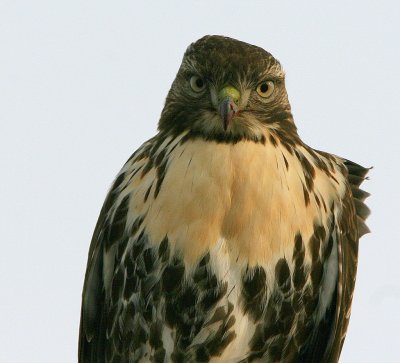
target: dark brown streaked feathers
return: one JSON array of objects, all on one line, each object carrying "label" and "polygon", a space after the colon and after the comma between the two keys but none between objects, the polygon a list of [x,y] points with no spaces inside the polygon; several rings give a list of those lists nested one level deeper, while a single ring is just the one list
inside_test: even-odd
[{"label": "dark brown streaked feathers", "polygon": [[368,228],[365,224],[365,220],[370,212],[368,207],[363,202],[370,194],[359,188],[360,184],[364,181],[369,169],[348,160],[344,161],[345,170],[349,183],[346,194],[342,201],[344,208],[341,217],[338,221],[338,229],[335,233],[339,249],[339,275],[338,284],[335,290],[334,297],[326,313],[314,335],[314,342],[309,349],[304,352],[302,357],[298,363],[302,362],[319,363],[317,362],[334,363],[338,362],[347,330],[355,283],[357,266],[358,244],[359,238],[364,234],[369,232]]},{"label": "dark brown streaked feathers", "polygon": [[352,195],[354,201],[357,217],[357,222],[358,236],[359,238],[370,231],[365,222],[370,213],[369,209],[364,202],[370,195],[369,193],[359,188],[361,184],[366,178],[366,176],[370,169],[371,168],[365,168],[349,160],[345,160],[344,165],[346,166],[348,173],[348,178],[351,189]]},{"label": "dark brown streaked feathers", "polygon": [[[364,222],[370,212],[368,207],[363,203],[365,199],[369,194],[363,191],[359,188],[360,184],[364,181],[369,169],[345,159],[344,164],[348,173],[348,178],[350,186],[343,200],[344,207],[341,220],[339,221],[339,225],[341,232],[340,239],[341,253],[339,253],[339,263],[341,267],[338,284],[342,288],[337,293],[337,302],[335,330],[330,342],[330,347],[323,358],[329,363],[338,361],[344,341],[348,326],[357,270],[358,248],[359,237],[370,231]],[[356,218],[351,218],[352,214]]]},{"label": "dark brown streaked feathers", "polygon": [[103,277],[103,243],[102,236],[108,213],[111,206],[113,205],[118,194],[118,188],[124,179],[124,175],[120,174],[116,179],[102,207],[93,235],[88,255],[88,260],[82,296],[82,301],[81,316],[79,338],[79,362],[91,363],[104,361],[104,353],[106,326],[104,307],[105,297]]}]

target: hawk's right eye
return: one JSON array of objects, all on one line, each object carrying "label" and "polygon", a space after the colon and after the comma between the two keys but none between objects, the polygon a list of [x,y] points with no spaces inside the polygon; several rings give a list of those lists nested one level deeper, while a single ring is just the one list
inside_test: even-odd
[{"label": "hawk's right eye", "polygon": [[193,91],[198,92],[199,92],[203,91],[206,85],[204,81],[201,77],[197,76],[192,76],[190,79],[190,85]]}]

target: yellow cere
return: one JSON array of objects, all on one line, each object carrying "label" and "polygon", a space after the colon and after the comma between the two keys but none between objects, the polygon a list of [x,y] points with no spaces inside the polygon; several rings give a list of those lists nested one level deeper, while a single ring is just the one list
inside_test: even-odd
[{"label": "yellow cere", "polygon": [[239,91],[235,88],[231,86],[227,86],[220,90],[218,97],[220,101],[228,97],[232,98],[232,99],[236,104],[239,100],[241,95]]}]

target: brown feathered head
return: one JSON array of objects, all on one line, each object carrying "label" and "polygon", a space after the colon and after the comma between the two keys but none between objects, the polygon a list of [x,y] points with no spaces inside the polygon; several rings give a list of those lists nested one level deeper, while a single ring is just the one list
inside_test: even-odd
[{"label": "brown feathered head", "polygon": [[296,134],[284,82],[284,73],[280,64],[271,54],[259,47],[230,38],[219,36],[205,36],[189,46],[184,55],[183,60],[177,75],[168,94],[159,124],[159,129],[165,132],[180,133],[187,130],[190,136],[223,142],[237,142],[244,139],[263,143],[265,139],[265,127],[282,130]]}]

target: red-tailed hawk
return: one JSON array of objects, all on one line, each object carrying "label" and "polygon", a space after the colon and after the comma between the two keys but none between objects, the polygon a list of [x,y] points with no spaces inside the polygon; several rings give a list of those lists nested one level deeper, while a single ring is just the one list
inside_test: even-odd
[{"label": "red-tailed hawk", "polygon": [[356,274],[358,239],[368,230],[364,223],[369,211],[362,201],[369,195],[359,188],[368,170],[348,160],[313,149],[302,142],[297,133],[285,87],[284,73],[279,62],[270,54],[259,47],[221,36],[206,36],[189,46],[168,95],[159,123],[157,135],[142,145],[125,164],[115,180],[103,206],[91,243],[83,293],[79,345],[79,363],[154,362],[241,362],[330,363],[338,361],[348,324]]}]

